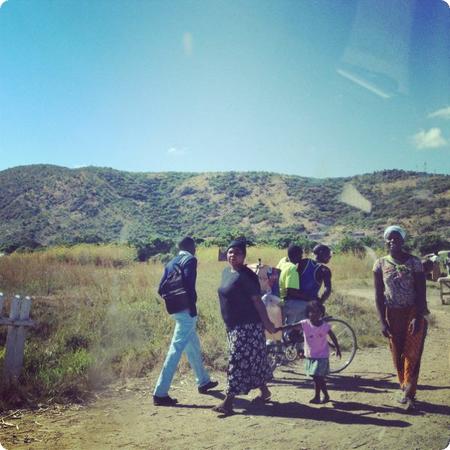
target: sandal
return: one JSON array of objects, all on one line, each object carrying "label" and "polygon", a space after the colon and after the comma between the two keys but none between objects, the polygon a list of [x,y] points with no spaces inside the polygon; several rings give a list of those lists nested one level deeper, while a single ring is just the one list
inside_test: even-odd
[{"label": "sandal", "polygon": [[212,408],[213,411],[227,416],[230,415],[234,414],[234,412],[232,408],[229,408],[221,404],[218,405]]},{"label": "sandal", "polygon": [[267,403],[271,401],[271,395],[265,396],[259,395],[252,399],[252,403]]},{"label": "sandal", "polygon": [[410,398],[407,398],[406,403],[405,410],[411,412],[416,410],[416,405],[414,399]]},{"label": "sandal", "polygon": [[407,401],[408,398],[403,390],[401,390],[398,394],[396,398],[396,401],[400,404],[406,405]]}]

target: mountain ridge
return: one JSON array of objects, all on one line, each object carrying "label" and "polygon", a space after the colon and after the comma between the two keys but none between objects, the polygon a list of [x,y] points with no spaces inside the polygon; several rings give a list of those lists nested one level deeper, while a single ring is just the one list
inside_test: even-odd
[{"label": "mountain ridge", "polygon": [[[33,247],[82,242],[128,242],[134,239],[149,236],[177,237],[183,234],[190,234],[203,239],[231,233],[248,235],[257,240],[267,240],[271,237],[297,234],[312,235],[319,233],[328,238],[354,232],[367,235],[376,235],[386,225],[394,222],[403,224],[415,235],[436,231],[448,236],[450,228],[450,176],[398,170],[389,170],[354,176],[322,179],[268,172],[128,172],[110,168],[90,166],[72,169],[67,167],[44,164],[19,166],[0,171],[0,247],[5,248]],[[362,196],[355,204],[364,200],[371,205],[370,212],[351,206],[353,200],[343,199],[344,186],[349,186]]]}]

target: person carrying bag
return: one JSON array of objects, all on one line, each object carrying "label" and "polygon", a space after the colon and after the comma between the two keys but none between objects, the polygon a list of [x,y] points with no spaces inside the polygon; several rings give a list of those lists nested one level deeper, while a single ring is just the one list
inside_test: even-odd
[{"label": "person carrying bag", "polygon": [[195,374],[199,393],[206,394],[208,390],[218,386],[217,381],[211,381],[210,376],[203,364],[199,339],[196,331],[197,315],[196,303],[197,299],[197,294],[195,289],[197,272],[197,260],[195,256],[196,247],[193,238],[185,237],[178,243],[179,253],[165,267],[163,276],[160,282],[158,292],[165,301],[167,311],[175,321],[175,328],[167,355],[153,393],[153,403],[157,406],[173,406],[177,404],[177,400],[168,395],[171,383],[181,356],[184,351]]},{"label": "person carrying bag", "polygon": [[[192,277],[189,272],[193,269],[195,259],[186,251],[187,255],[181,254],[178,262],[172,261],[171,267],[167,266],[158,290],[159,295],[164,299],[167,311],[170,315],[181,311],[187,309],[194,315],[195,309],[195,301],[191,301],[194,299],[195,288],[189,292],[187,286],[188,282]],[[184,273],[183,267],[188,272],[186,277]]]}]

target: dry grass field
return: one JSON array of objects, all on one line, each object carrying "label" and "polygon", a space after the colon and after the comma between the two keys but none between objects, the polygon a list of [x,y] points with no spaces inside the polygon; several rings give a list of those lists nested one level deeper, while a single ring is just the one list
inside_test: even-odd
[{"label": "dry grass field", "polygon": [[[157,261],[139,263],[134,261],[134,248],[114,245],[79,245],[69,248],[61,247],[33,253],[14,254],[0,258],[0,289],[8,299],[15,294],[30,295],[34,298],[31,315],[38,325],[29,335],[26,342],[25,363],[20,393],[12,397],[3,396],[3,408],[12,401],[33,403],[41,399],[84,399],[92,392],[114,380],[144,376],[160,363],[170,339],[173,324],[156,292],[163,265]],[[334,292],[328,302],[328,312],[345,319],[354,326],[360,347],[376,346],[380,340],[373,301],[353,295],[355,288],[371,286],[371,269],[373,257],[360,258],[343,254],[334,255],[330,264],[333,272]],[[226,362],[226,346],[225,331],[220,315],[216,293],[224,263],[217,261],[217,248],[199,248],[198,256],[199,331],[207,365],[214,370],[224,369]],[[249,263],[262,259],[263,263],[275,265],[285,252],[278,249],[267,247],[250,247],[247,259]],[[5,329],[0,333],[0,365],[4,355]],[[180,368],[181,372],[187,370],[187,363],[183,361]]]}]

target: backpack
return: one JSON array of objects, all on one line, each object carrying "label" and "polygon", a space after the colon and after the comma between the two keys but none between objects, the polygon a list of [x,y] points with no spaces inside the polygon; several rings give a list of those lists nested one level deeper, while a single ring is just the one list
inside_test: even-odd
[{"label": "backpack", "polygon": [[185,261],[183,260],[173,266],[173,270],[169,272],[166,278],[161,285],[159,291],[160,296],[164,299],[167,311],[170,314],[176,313],[189,308],[190,304],[189,296],[184,283],[184,275],[181,263]]}]

